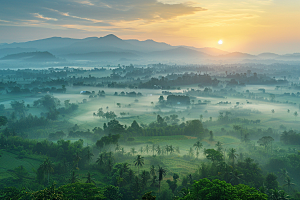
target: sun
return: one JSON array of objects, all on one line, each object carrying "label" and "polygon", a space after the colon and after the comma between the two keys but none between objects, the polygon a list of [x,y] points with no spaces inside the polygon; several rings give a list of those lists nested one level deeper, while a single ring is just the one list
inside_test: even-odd
[{"label": "sun", "polygon": [[222,45],[223,43],[222,39],[221,41],[220,39],[218,42],[219,45]]}]

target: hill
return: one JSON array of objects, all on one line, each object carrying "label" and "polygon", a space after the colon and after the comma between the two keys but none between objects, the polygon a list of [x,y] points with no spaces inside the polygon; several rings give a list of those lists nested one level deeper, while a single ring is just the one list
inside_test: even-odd
[{"label": "hill", "polygon": [[48,62],[51,61],[58,61],[59,59],[57,58],[52,54],[46,51],[44,52],[29,52],[14,54],[8,55],[0,59],[3,60],[15,60],[32,61]]}]

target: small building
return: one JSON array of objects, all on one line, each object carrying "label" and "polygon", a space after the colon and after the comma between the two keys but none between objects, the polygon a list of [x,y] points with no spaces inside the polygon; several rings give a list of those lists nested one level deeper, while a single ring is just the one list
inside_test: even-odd
[{"label": "small building", "polygon": [[81,91],[80,94],[91,94],[91,92],[87,91]]}]

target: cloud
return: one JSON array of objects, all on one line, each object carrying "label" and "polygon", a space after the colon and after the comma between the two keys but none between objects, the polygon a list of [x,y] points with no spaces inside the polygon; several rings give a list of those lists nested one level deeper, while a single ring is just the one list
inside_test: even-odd
[{"label": "cloud", "polygon": [[172,19],[182,16],[194,14],[205,9],[189,2],[187,3],[179,3],[173,4],[163,3],[156,0],[86,0],[82,1],[78,0],[38,0],[10,0],[1,2],[0,13],[0,18],[2,22],[11,21],[11,25],[19,25],[26,20],[26,25],[30,25],[30,21],[33,21],[35,26],[42,23],[44,27],[48,22],[51,26],[64,27],[89,27],[93,26],[97,27],[102,26],[112,26],[113,24],[121,22],[142,21],[146,23]]},{"label": "cloud", "polygon": [[44,16],[38,13],[32,13],[35,17],[40,19],[49,20],[57,21],[57,19],[55,18],[44,17]]}]

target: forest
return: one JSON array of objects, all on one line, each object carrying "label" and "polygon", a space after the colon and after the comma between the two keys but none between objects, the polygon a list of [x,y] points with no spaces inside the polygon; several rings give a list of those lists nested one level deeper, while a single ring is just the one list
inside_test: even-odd
[{"label": "forest", "polygon": [[139,66],[129,65],[79,67],[63,66],[17,69],[0,69],[0,199],[99,199],[124,200],[138,199],[153,200],[210,199],[247,200],[269,200],[300,199],[300,138],[298,113],[300,108],[299,99],[299,69],[292,73],[285,69],[296,67],[292,64],[250,64],[171,65],[158,63]]}]

